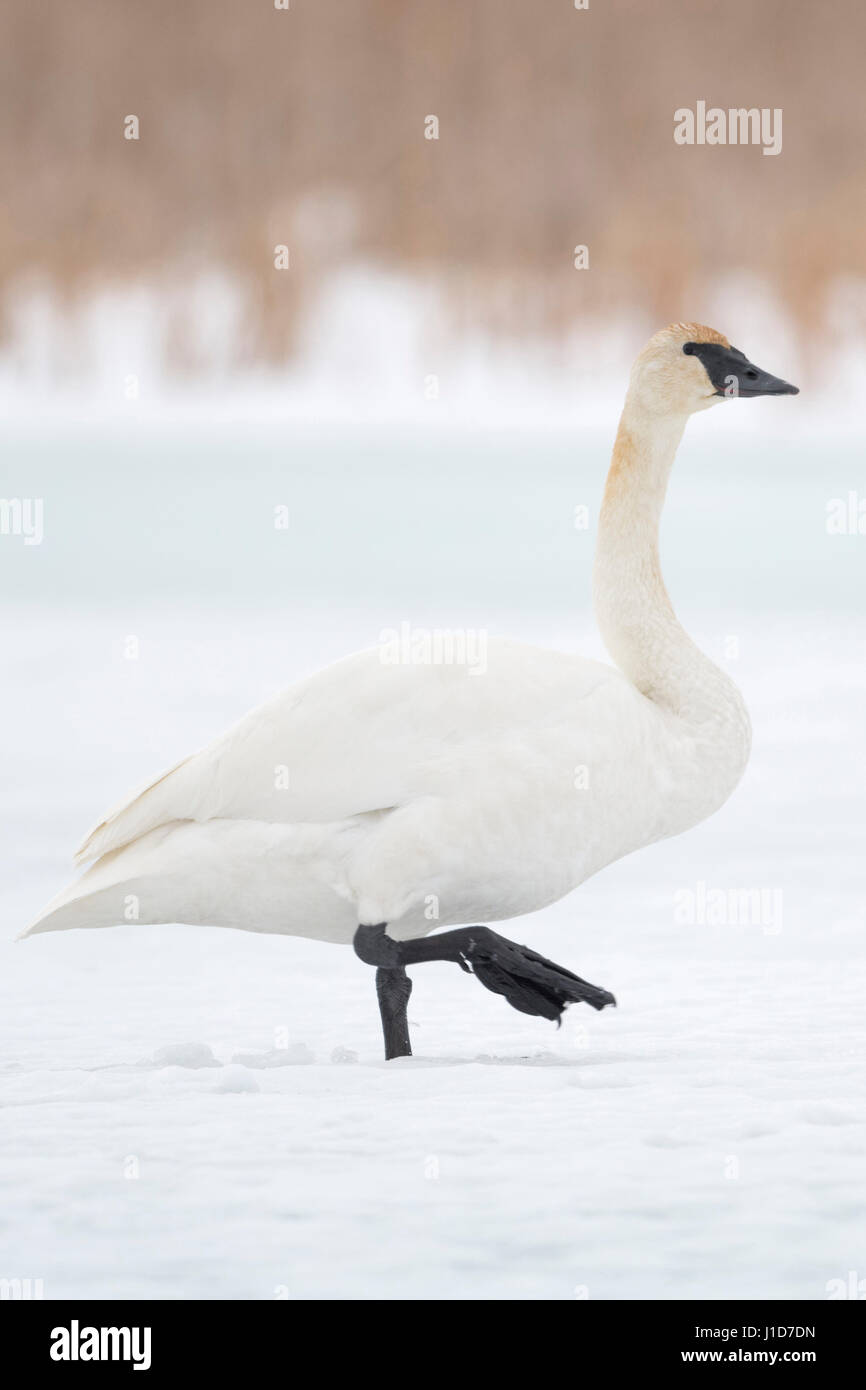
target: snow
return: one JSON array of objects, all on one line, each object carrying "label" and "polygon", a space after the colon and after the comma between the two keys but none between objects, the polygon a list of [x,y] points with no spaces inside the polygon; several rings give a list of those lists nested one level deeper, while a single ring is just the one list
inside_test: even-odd
[{"label": "snow", "polygon": [[[289,362],[267,366],[249,359],[249,287],[214,269],[192,274],[188,264],[121,284],[91,288],[85,296],[57,296],[50,284],[31,274],[21,277],[5,296],[7,331],[0,346],[0,413],[7,422],[114,420],[133,424],[156,419],[207,426],[242,419],[253,428],[262,421],[392,425],[397,419],[428,431],[443,426],[532,429],[606,427],[621,407],[623,387],[637,350],[663,324],[614,306],[578,315],[561,339],[529,332],[518,314],[511,332],[481,326],[462,283],[435,273],[416,276],[354,259],[323,275],[317,290],[306,284],[294,330],[294,355]],[[771,285],[744,269],[718,277],[694,303],[698,319],[718,328],[761,366],[805,388],[796,416],[799,432],[808,429],[816,441],[860,429],[860,397],[866,352],[862,327],[866,285],[861,277],[836,276],[817,315],[833,327],[832,338],[814,351],[814,334],[793,320]],[[170,350],[180,324],[194,370],[180,373]],[[756,412],[751,410],[747,432],[755,431]]]},{"label": "snow", "polygon": [[[663,560],[682,618],[716,660],[726,651],[754,718],[754,757],[740,790],[710,823],[613,866],[562,903],[508,927],[513,936],[617,994],[617,1010],[570,1009],[561,1028],[520,1015],[455,967],[437,963],[413,970],[412,1059],[383,1063],[372,972],[340,946],[172,926],[58,934],[16,944],[12,939],[71,874],[70,853],[88,824],[125,790],[202,742],[288,679],[374,639],[383,624],[457,622],[598,654],[586,600],[591,538],[570,527],[574,504],[598,496],[603,443],[575,451],[545,436],[521,482],[519,438],[501,453],[469,436],[444,450],[429,436],[336,441],[184,435],[181,459],[161,435],[70,434],[61,450],[51,430],[10,437],[10,496],[41,490],[46,499],[46,541],[26,551],[15,536],[0,540],[7,619],[1,716],[9,741],[0,804],[5,855],[0,922],[0,1277],[43,1278],[46,1298],[826,1298],[828,1281],[863,1273],[866,1059],[863,840],[864,697],[863,538],[825,536],[823,498],[858,482],[854,446],[827,459],[779,442],[726,460],[709,431],[696,434],[672,493]],[[298,521],[290,560],[275,556],[250,518],[288,495]],[[127,635],[140,637],[139,658],[125,659]]]}]

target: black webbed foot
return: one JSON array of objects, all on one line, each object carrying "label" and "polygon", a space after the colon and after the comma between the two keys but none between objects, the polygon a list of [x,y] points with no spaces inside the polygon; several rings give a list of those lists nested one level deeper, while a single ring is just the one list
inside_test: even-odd
[{"label": "black webbed foot", "polygon": [[569,1004],[583,1002],[598,1010],[617,1003],[611,992],[590,983],[525,946],[513,942],[484,926],[461,928],[428,937],[400,942],[387,935],[385,924],[359,926],[354,939],[355,951],[364,962],[378,967],[377,974],[387,1057],[410,1054],[405,1006],[410,986],[404,967],[435,960],[453,961],[466,971],[474,973],[484,987],[503,996],[517,1011],[561,1023],[562,1013]]},{"label": "black webbed foot", "polygon": [[591,984],[525,946],[513,942],[486,928],[466,929],[469,937],[461,965],[465,962],[485,987],[504,996],[511,1006],[524,1013],[543,1017],[560,1024],[563,1011],[571,1003],[584,1002],[598,1011],[617,1002],[609,991]]}]

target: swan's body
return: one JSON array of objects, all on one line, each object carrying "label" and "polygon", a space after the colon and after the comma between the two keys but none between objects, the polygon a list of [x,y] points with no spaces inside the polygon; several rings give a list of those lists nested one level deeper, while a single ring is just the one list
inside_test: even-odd
[{"label": "swan's body", "polygon": [[391,935],[405,937],[472,920],[502,920],[544,907],[619,856],[692,824],[720,806],[743,767],[746,747],[742,723],[730,748],[663,712],[611,667],[518,643],[491,640],[483,675],[466,666],[385,666],[377,648],[348,658],[288,690],[127,804],[94,831],[85,850],[103,857],[49,909],[33,931],[123,922],[126,898],[133,894],[139,921],[219,925],[350,942],[359,921],[388,922]]},{"label": "swan's body", "polygon": [[618,433],[600,520],[595,573],[595,604],[601,632],[619,668],[511,641],[490,641],[484,671],[469,665],[390,664],[378,649],[355,655],[295,685],[109,814],[84,842],[78,858],[97,860],[24,934],[134,922],[182,922],[351,942],[359,925],[388,923],[388,936],[406,942],[450,924],[507,919],[543,908],[622,855],[693,826],[718,808],[737,784],[749,755],[749,723],[737,688],[693,644],[676,619],[661,578],[656,540],[669,471],[689,413],[717,400],[712,373],[690,350],[732,352],[722,336],[694,325],[678,325],[655,336],[636,364]]}]

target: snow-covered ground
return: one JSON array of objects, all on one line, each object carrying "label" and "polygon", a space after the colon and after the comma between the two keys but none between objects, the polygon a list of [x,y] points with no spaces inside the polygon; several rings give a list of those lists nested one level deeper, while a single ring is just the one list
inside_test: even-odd
[{"label": "snow-covered ground", "polygon": [[[691,432],[672,490],[663,560],[679,612],[704,647],[739,679],[754,718],[754,758],[740,790],[717,817],[687,835],[613,866],[566,901],[511,926],[511,934],[618,994],[617,1011],[570,1010],[561,1029],[518,1014],[451,965],[414,970],[413,1059],[383,1063],[372,974],[342,947],[166,925],[12,940],[70,874],[70,851],[105,806],[292,679],[403,620],[480,627],[599,654],[586,602],[592,525],[609,440],[447,438],[428,431],[317,442],[278,432],[227,434],[34,430],[8,439],[3,494],[45,498],[45,541],[28,548],[14,535],[0,539],[0,582],[6,597],[1,722],[6,733],[0,811],[4,860],[0,914],[0,1278],[43,1279],[46,1297],[255,1298],[826,1298],[828,1281],[866,1276],[866,878],[863,861],[866,661],[866,537],[827,537],[824,501],[863,480],[855,445],[827,455],[805,444],[720,446],[715,412]],[[274,532],[273,507],[289,505],[289,532]],[[590,531],[575,530],[574,507],[587,503]]]}]

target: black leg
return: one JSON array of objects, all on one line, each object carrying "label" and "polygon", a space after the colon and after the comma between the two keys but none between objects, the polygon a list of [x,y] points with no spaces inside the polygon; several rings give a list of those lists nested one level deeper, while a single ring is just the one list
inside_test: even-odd
[{"label": "black leg", "polygon": [[[463,928],[411,941],[398,942],[386,935],[386,924],[358,927],[354,940],[355,951],[362,960],[377,967],[377,986],[385,1031],[386,1056],[409,1055],[408,1029],[399,1023],[399,1009],[389,1002],[387,1023],[382,990],[396,991],[397,984],[379,985],[380,976],[403,973],[403,991],[410,983],[405,975],[405,966],[436,960],[453,961],[476,976],[485,987],[504,996],[515,1009],[560,1023],[563,1011],[570,1003],[583,1002],[598,1010],[617,1002],[609,991],[593,985],[528,948],[517,944],[483,926]],[[401,1028],[404,1035],[404,1051],[388,1051]],[[404,1019],[407,990],[402,1005]]]},{"label": "black leg", "polygon": [[412,988],[412,983],[403,967],[380,967],[376,970],[376,985],[384,1036],[386,1060],[412,1055],[407,1016],[407,1007]]}]

